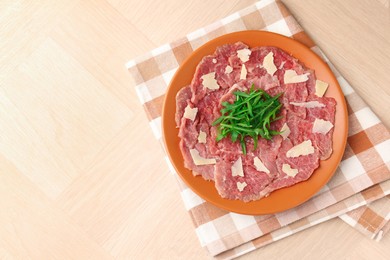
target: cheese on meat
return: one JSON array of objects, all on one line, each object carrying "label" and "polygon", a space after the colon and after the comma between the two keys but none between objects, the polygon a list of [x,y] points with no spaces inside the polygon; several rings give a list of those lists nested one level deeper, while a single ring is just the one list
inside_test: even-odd
[{"label": "cheese on meat", "polygon": [[245,65],[243,64],[241,69],[240,78],[242,80],[246,79],[247,75],[247,70]]},{"label": "cheese on meat", "polygon": [[288,164],[283,164],[282,167],[282,171],[287,175],[291,177],[295,177],[298,173],[298,169],[296,169],[290,168],[292,167]]},{"label": "cheese on meat", "polygon": [[321,108],[326,106],[325,105],[317,101],[309,101],[307,102],[290,102],[291,105],[302,107],[309,108],[319,108],[317,107]]},{"label": "cheese on meat", "polygon": [[263,67],[266,69],[267,73],[273,76],[273,75],[277,70],[277,69],[274,63],[274,54],[273,52],[269,52],[265,57],[263,61]]},{"label": "cheese on meat", "polygon": [[334,125],[329,121],[324,120],[316,118],[313,125],[312,132],[314,133],[318,133],[325,134],[329,132],[333,127]]},{"label": "cheese on meat", "polygon": [[200,131],[198,137],[198,142],[201,143],[206,143],[206,140],[207,134],[201,130]]},{"label": "cheese on meat", "polygon": [[315,94],[319,97],[323,97],[323,96],[326,91],[328,87],[328,83],[325,82],[320,80],[316,80],[315,87]]},{"label": "cheese on meat", "polygon": [[279,67],[279,69],[282,69],[284,66],[286,62],[287,61],[282,61]]},{"label": "cheese on meat", "polygon": [[215,90],[219,89],[220,86],[218,84],[216,79],[215,78],[215,72],[211,72],[211,73],[204,75],[201,77],[203,86],[211,90]]},{"label": "cheese on meat", "polygon": [[194,149],[190,149],[190,153],[192,158],[195,165],[205,165],[214,164],[216,163],[216,159],[212,158],[205,158],[201,156],[200,155],[198,150]]},{"label": "cheese on meat", "polygon": [[264,172],[268,174],[270,173],[269,169],[267,168],[266,167],[263,163],[258,157],[254,157],[254,164],[257,171]]},{"label": "cheese on meat", "polygon": [[227,65],[225,69],[225,74],[228,74],[232,72],[233,70],[233,68],[231,66]]},{"label": "cheese on meat", "polygon": [[247,49],[240,49],[242,50],[237,50],[237,55],[240,60],[244,63],[249,60],[249,57],[251,53],[251,50]]},{"label": "cheese on meat", "polygon": [[193,121],[194,121],[198,111],[198,108],[197,107],[191,108],[188,104],[185,108],[183,116],[184,117]]},{"label": "cheese on meat", "polygon": [[280,135],[282,136],[284,140],[288,137],[291,132],[290,128],[288,127],[287,123],[284,123],[284,124],[281,129],[280,131],[281,133]]},{"label": "cheese on meat", "polygon": [[247,185],[247,183],[245,182],[237,182],[237,188],[241,193]]},{"label": "cheese on meat", "polygon": [[314,148],[312,145],[311,139],[306,141],[303,141],[303,142],[293,147],[288,151],[287,151],[286,155],[288,158],[295,157],[303,156],[308,155],[314,153]]},{"label": "cheese on meat", "polygon": [[243,167],[242,164],[242,160],[240,156],[239,159],[233,164],[231,168],[232,174],[233,177],[238,176],[244,177]]},{"label": "cheese on meat", "polygon": [[284,76],[284,82],[285,84],[294,83],[306,82],[308,79],[308,77],[309,73],[302,74],[298,76],[295,70],[286,70]]}]

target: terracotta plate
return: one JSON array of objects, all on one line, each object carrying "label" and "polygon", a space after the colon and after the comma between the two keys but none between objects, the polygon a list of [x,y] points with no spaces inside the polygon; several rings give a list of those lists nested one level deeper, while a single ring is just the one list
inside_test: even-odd
[{"label": "terracotta plate", "polygon": [[[261,31],[244,31],[224,35],[208,42],[194,51],[184,62],[177,71],[173,78],[167,91],[163,107],[162,122],[163,137],[167,153],[174,167],[181,178],[194,192],[207,201],[221,208],[232,212],[255,215],[275,213],[292,208],[308,200],[326,184],[335,172],[345,149],[347,134],[347,110],[345,100],[337,80],[326,63],[312,51],[302,44],[290,38],[277,34]],[[326,95],[335,98],[337,102],[335,124],[333,138],[333,154],[327,161],[321,161],[320,166],[307,181],[302,182],[290,187],[281,189],[273,192],[267,197],[260,200],[247,203],[241,201],[224,199],[219,196],[213,182],[206,181],[200,176],[194,177],[190,171],[184,167],[183,160],[179,145],[178,129],[175,124],[175,114],[176,110],[175,103],[176,93],[184,86],[189,85],[192,79],[197,65],[204,56],[212,54],[218,46],[229,43],[233,43],[240,41],[252,47],[259,46],[277,46],[298,59],[308,67],[314,70],[317,78],[329,83]]]}]

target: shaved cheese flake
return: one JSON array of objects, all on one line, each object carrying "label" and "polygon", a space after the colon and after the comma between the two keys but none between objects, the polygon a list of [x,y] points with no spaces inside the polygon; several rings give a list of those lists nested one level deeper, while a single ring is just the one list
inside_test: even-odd
[{"label": "shaved cheese flake", "polygon": [[308,155],[314,153],[314,148],[312,145],[311,139],[306,141],[303,141],[303,142],[293,147],[288,151],[287,150],[286,156],[289,158],[294,157],[292,158],[296,157]]},{"label": "shaved cheese flake", "polygon": [[251,50],[247,49],[240,49],[242,50],[237,50],[237,55],[240,60],[244,63],[249,60],[249,56],[251,55]]},{"label": "shaved cheese flake", "polygon": [[282,69],[284,66],[286,62],[287,61],[282,61],[278,69]]},{"label": "shaved cheese flake", "polygon": [[198,142],[201,143],[206,143],[206,140],[207,134],[201,130],[200,131],[198,137]]},{"label": "shaved cheese flake", "polygon": [[328,83],[325,82],[320,80],[316,80],[315,87],[315,94],[319,97],[323,97],[323,96],[325,93],[328,87]]},{"label": "shaved cheese flake", "polygon": [[308,77],[309,73],[302,74],[298,76],[295,70],[286,70],[284,76],[284,82],[285,84],[294,83],[306,82],[308,79]]},{"label": "shaved cheese flake", "polygon": [[317,107],[321,108],[326,106],[325,105],[317,101],[309,101],[307,102],[290,102],[291,105],[302,107],[309,108],[319,108]]},{"label": "shaved cheese flake", "polygon": [[216,163],[216,159],[212,158],[205,158],[201,156],[200,155],[198,150],[194,149],[190,149],[190,153],[192,158],[195,165],[205,165],[214,164]]},{"label": "shaved cheese flake", "polygon": [[214,58],[213,57],[212,61],[215,65],[217,62],[218,61]]},{"label": "shaved cheese flake", "polygon": [[258,157],[254,157],[254,164],[257,171],[264,172],[268,174],[270,173],[270,172],[263,163]]},{"label": "shaved cheese flake", "polygon": [[198,111],[198,108],[197,107],[191,108],[188,104],[185,108],[185,110],[183,116],[184,117],[193,121],[194,121]]},{"label": "shaved cheese flake", "polygon": [[245,65],[243,64],[241,69],[240,78],[242,80],[246,79],[247,75],[247,70]]},{"label": "shaved cheese flake", "polygon": [[312,132],[314,133],[318,133],[325,134],[329,132],[333,127],[334,125],[329,121],[324,120],[316,118],[313,125]]},{"label": "shaved cheese flake", "polygon": [[228,74],[232,72],[233,70],[233,68],[231,66],[227,65],[225,69],[225,74]]},{"label": "shaved cheese flake", "polygon": [[277,69],[274,63],[274,54],[273,52],[269,52],[265,57],[263,61],[263,66],[270,75],[273,76],[273,75],[277,70]]},{"label": "shaved cheese flake", "polygon": [[211,72],[211,73],[204,75],[201,77],[203,86],[211,90],[215,90],[219,89],[220,86],[218,84],[216,79],[215,78],[215,72]]},{"label": "shaved cheese flake", "polygon": [[233,177],[238,176],[244,177],[244,175],[242,163],[241,156],[232,166],[231,168],[232,174]]},{"label": "shaved cheese flake", "polygon": [[287,123],[284,123],[284,124],[281,129],[280,131],[281,133],[280,135],[282,136],[284,140],[288,137],[291,132],[289,127],[288,127]]},{"label": "shaved cheese flake", "polygon": [[237,188],[241,193],[247,185],[247,183],[245,182],[237,182]]},{"label": "shaved cheese flake", "polygon": [[287,175],[291,177],[295,177],[298,173],[298,169],[296,169],[290,168],[292,167],[288,164],[283,164],[282,167],[282,171]]}]

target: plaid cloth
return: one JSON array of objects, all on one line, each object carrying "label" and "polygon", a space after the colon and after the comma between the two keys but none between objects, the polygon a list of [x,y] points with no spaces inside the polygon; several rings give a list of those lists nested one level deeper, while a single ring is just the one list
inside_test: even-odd
[{"label": "plaid cloth", "polygon": [[227,33],[245,30],[264,30],[286,35],[308,46],[325,60],[333,71],[339,82],[348,103],[349,121],[349,132],[346,149],[341,162],[334,176],[328,184],[311,199],[298,207],[279,213],[270,215],[252,216],[231,213],[218,208],[200,198],[182,182],[175,172],[167,157],[167,162],[178,181],[182,198],[195,226],[195,231],[202,246],[219,259],[233,258],[335,217],[339,217],[353,227],[374,239],[380,240],[389,229],[390,205],[390,133],[372,111],[334,67],[321,51],[304,31],[281,1],[264,0],[192,33],[176,41],[153,50],[145,55],[128,62],[127,67],[134,80],[139,98],[144,107],[156,138],[161,141],[161,113],[164,94],[171,79],[178,67],[192,51],[211,39]]}]

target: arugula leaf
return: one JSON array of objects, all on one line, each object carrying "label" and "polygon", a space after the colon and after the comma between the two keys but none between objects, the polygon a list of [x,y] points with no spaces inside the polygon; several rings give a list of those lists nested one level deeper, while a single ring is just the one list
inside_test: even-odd
[{"label": "arugula leaf", "polygon": [[243,153],[246,154],[246,149],[245,138],[248,137],[252,138],[254,142],[254,149],[256,149],[258,144],[258,137],[269,140],[274,136],[280,134],[280,132],[269,129],[271,123],[282,118],[282,116],[277,116],[279,113],[282,106],[278,99],[283,94],[281,93],[275,96],[270,96],[268,93],[261,89],[255,89],[254,85],[252,85],[248,93],[240,91],[236,91],[233,93],[237,99],[232,103],[226,101],[222,103],[221,116],[212,123],[212,126],[217,126],[218,128],[217,142],[229,136],[233,142],[240,141]]}]

